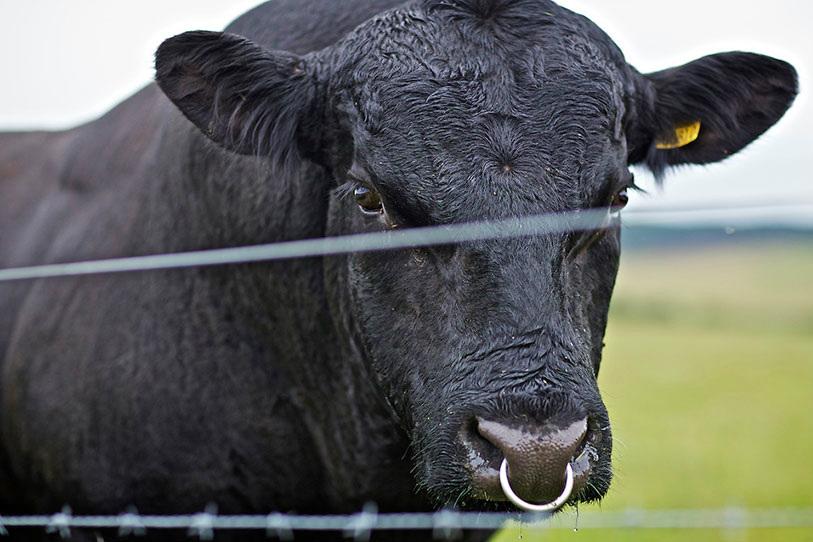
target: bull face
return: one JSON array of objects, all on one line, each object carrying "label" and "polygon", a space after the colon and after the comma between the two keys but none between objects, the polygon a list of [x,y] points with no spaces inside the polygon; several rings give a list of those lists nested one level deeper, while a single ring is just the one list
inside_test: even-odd
[{"label": "bull face", "polygon": [[776,59],[745,53],[719,54],[645,77],[628,65],[614,43],[588,20],[543,0],[427,0],[385,13],[368,22],[329,49],[303,57],[267,50],[237,36],[196,31],[167,40],[157,54],[157,81],[167,95],[211,140],[236,153],[264,155],[285,174],[303,158],[320,164],[336,179],[326,231],[333,234],[435,225],[584,209],[606,211],[610,225],[603,231],[350,256],[346,259],[344,312],[353,315],[355,339],[411,439],[417,480],[439,501],[483,507],[483,502],[505,500],[497,472],[505,458],[514,490],[528,501],[549,501],[561,493],[568,464],[574,475],[573,501],[600,499],[610,484],[611,427],[596,382],[609,303],[619,261],[619,211],[634,183],[628,166],[643,162],[659,176],[668,165],[715,162],[745,147],[778,120],[793,101],[797,86],[794,68]]}]

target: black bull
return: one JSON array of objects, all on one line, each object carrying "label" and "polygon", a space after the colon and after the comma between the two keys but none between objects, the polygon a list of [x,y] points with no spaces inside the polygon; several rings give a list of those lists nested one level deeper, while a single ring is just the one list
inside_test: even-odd
[{"label": "black bull", "polygon": [[193,512],[215,501],[223,512],[341,512],[375,500],[383,510],[423,510],[449,503],[472,510],[505,507],[496,472],[505,457],[518,494],[541,502],[559,495],[568,463],[576,473],[572,502],[600,499],[609,487],[611,438],[608,419],[596,385],[607,313],[619,257],[618,211],[634,185],[629,166],[640,162],[659,175],[672,164],[717,162],[749,144],[778,120],[794,100],[798,83],[792,66],[769,57],[738,52],[709,56],[677,68],[643,76],[627,64],[615,44],[589,20],[543,0],[356,0],[275,0],[247,13],[222,33],[191,32],[166,41],[156,54],[157,84],[149,86],[95,122],[65,132],[0,134],[0,263],[1,267],[230,246],[591,208],[607,210],[611,225],[603,231],[277,263],[0,284],[0,423],[0,513],[53,511],[68,501],[76,513],[117,513],[130,505],[152,513]]}]

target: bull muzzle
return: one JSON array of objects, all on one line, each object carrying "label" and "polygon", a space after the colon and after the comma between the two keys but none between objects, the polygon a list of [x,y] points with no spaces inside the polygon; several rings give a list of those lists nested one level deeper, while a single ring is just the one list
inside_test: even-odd
[{"label": "bull muzzle", "polygon": [[522,509],[533,511],[553,511],[564,505],[572,494],[577,494],[587,482],[590,472],[590,458],[595,453],[589,442],[587,418],[581,418],[562,427],[550,424],[515,423],[505,420],[494,420],[478,416],[461,431],[461,439],[468,456],[473,493],[479,498],[495,501],[509,500]]}]

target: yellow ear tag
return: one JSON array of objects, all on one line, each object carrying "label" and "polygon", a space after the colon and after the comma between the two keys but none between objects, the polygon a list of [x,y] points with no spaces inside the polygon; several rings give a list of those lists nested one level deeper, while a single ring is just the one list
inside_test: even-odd
[{"label": "yellow ear tag", "polygon": [[661,140],[656,142],[656,148],[663,150],[681,148],[697,140],[699,136],[701,125],[701,121],[697,121],[685,125],[677,126],[674,131],[674,137],[672,140],[668,141]]}]

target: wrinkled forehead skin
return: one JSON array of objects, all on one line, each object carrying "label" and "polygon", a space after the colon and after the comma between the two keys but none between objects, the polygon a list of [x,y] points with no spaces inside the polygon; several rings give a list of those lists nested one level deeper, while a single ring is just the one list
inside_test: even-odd
[{"label": "wrinkled forehead skin", "polygon": [[[482,2],[485,7],[447,6],[441,1],[412,4],[367,22],[347,38],[333,85],[334,91],[352,103],[350,109],[355,146],[354,165],[363,169],[383,192],[397,193],[406,213],[418,214],[433,222],[456,221],[494,215],[564,210],[589,206],[605,184],[626,164],[626,149],[622,131],[629,69],[620,51],[602,31],[586,19],[547,1]],[[507,205],[483,204],[496,196]]]}]

